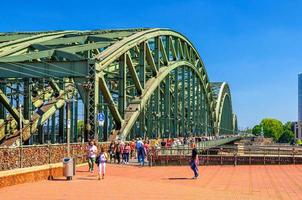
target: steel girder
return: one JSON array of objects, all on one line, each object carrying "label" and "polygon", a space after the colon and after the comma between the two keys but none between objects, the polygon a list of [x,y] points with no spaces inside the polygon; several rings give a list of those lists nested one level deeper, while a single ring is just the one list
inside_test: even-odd
[{"label": "steel girder", "polygon": [[[50,99],[55,100],[57,91],[51,80],[59,81],[65,78],[70,78],[74,79],[73,87],[77,89],[85,106],[85,131],[87,137],[96,137],[108,138],[107,134],[111,131],[113,140],[118,136],[125,138],[130,135],[140,133],[152,137],[161,135],[167,137],[188,134],[195,134],[214,133],[218,118],[216,104],[209,80],[203,63],[193,44],[184,36],[177,32],[166,29],[130,29],[131,30],[85,31],[73,31],[34,33],[13,33],[0,35],[0,78],[6,81],[11,80],[23,81],[28,78],[33,78],[35,81],[45,79],[49,86],[43,89],[36,90],[40,95],[45,93],[42,98],[28,103],[41,106]],[[96,116],[99,111],[104,112],[106,117],[105,124],[101,131],[97,125]]]}]

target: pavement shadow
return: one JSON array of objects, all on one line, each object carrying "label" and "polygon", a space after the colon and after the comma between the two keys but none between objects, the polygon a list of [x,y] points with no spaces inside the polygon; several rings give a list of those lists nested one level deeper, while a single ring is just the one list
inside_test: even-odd
[{"label": "pavement shadow", "polygon": [[192,180],[192,178],[182,177],[175,177],[171,178],[166,178],[166,180]]},{"label": "pavement shadow", "polygon": [[98,179],[95,177],[77,177],[76,180],[85,180],[94,181]]},{"label": "pavement shadow", "polygon": [[76,172],[85,172],[89,173],[89,171],[85,170],[76,170]]},{"label": "pavement shadow", "polygon": [[66,178],[52,178],[54,179],[50,179],[49,181],[66,181]]}]

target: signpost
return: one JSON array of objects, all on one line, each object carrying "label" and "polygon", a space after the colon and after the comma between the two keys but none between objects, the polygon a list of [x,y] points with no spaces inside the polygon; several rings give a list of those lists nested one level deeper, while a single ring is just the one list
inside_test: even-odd
[{"label": "signpost", "polygon": [[97,116],[99,126],[103,126],[104,125],[105,117],[104,113],[103,112],[99,112],[101,113],[98,113],[98,118]]}]

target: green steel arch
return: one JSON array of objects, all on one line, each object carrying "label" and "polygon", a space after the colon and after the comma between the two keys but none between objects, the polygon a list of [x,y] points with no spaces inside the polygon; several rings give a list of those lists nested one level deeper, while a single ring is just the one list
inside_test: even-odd
[{"label": "green steel arch", "polygon": [[216,105],[215,110],[216,119],[215,123],[217,128],[217,132],[215,132],[219,135],[224,134],[232,134],[236,132],[237,130],[237,118],[235,114],[233,114],[232,103],[231,94],[229,86],[226,82],[213,82],[215,83],[211,83],[215,101],[216,101]]},{"label": "green steel arch", "polygon": [[[71,120],[72,125],[77,126],[77,99],[81,100],[84,105],[84,133],[85,139],[94,137],[100,140],[116,139],[118,137],[125,139],[139,136],[150,137],[173,137],[189,135],[202,135],[222,133],[216,126],[233,127],[237,120],[232,120],[230,126],[217,118],[230,111],[233,116],[232,110],[224,110],[228,106],[222,106],[222,111],[217,112],[217,104],[202,60],[192,43],[184,36],[177,32],[167,29],[130,29],[125,30],[67,31],[16,33],[5,33],[0,36],[0,140],[4,138],[4,143],[9,144],[16,142],[19,134],[18,127],[21,121],[24,127],[23,132],[23,140],[27,141],[33,134],[38,132],[39,140],[43,142],[41,127],[51,122],[52,132],[58,132],[61,141],[66,140],[66,126]],[[99,112],[105,113],[105,121],[103,126],[98,126],[97,116]],[[230,103],[230,93],[217,103],[222,105]],[[23,99],[22,113],[17,109],[20,98]],[[71,130],[74,141],[78,135],[77,128]],[[55,135],[50,135],[51,142],[57,142]],[[7,130],[3,128],[9,124],[12,129]],[[59,121],[58,131],[54,126]],[[70,104],[76,108],[69,109]],[[9,123],[8,118],[12,119]]]}]

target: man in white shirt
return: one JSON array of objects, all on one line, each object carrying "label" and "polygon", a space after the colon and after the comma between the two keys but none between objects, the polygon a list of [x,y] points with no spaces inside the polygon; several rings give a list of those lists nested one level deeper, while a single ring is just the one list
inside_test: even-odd
[{"label": "man in white shirt", "polygon": [[88,160],[89,170],[92,174],[94,170],[94,164],[96,160],[97,152],[97,146],[96,148],[95,143],[92,139],[89,143],[88,148],[87,146]]}]

